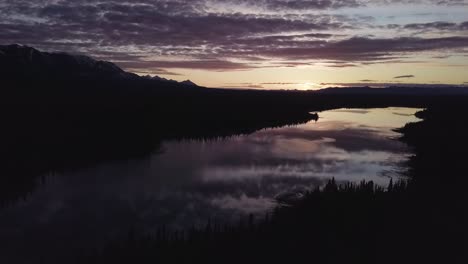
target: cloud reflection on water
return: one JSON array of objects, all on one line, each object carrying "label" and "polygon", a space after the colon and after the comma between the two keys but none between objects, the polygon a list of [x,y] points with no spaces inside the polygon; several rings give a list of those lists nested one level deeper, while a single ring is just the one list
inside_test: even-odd
[{"label": "cloud reflection on water", "polygon": [[[235,221],[239,219],[239,214],[262,213],[273,207],[275,197],[289,195],[322,185],[332,177],[340,181],[351,181],[372,180],[379,184],[386,184],[391,177],[399,177],[399,165],[406,160],[411,151],[402,143],[392,139],[399,136],[393,129],[418,120],[412,114],[418,109],[388,108],[390,109],[340,110],[322,112],[319,121],[297,126],[263,130],[247,136],[240,136],[220,141],[177,141],[165,142],[163,146],[165,151],[145,159],[106,164],[80,171],[67,173],[61,177],[53,177],[26,200],[0,211],[0,234],[8,244],[0,242],[1,254],[30,247],[42,252],[68,248],[72,244],[78,247],[87,241],[94,241],[98,244],[113,237],[126,234],[129,228],[149,233],[163,224],[178,228],[205,224],[209,218],[224,221]],[[66,241],[65,245],[53,241]]]}]

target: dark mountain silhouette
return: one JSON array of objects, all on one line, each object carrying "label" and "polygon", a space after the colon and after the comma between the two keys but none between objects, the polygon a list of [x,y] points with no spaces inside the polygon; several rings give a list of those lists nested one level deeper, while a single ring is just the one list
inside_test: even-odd
[{"label": "dark mountain silhouette", "polygon": [[26,78],[37,80],[66,79],[91,79],[95,80],[102,79],[124,79],[139,78],[134,74],[125,72],[113,63],[102,61],[98,61],[86,56],[80,55],[71,55],[64,53],[52,53],[42,52],[30,47],[19,45],[10,45],[6,46],[0,46],[0,67],[4,77],[9,79]]},{"label": "dark mountain silhouette", "polygon": [[178,85],[182,88],[192,87],[199,87],[191,81],[186,81],[181,83],[159,77],[142,77],[132,73],[126,72],[113,63],[105,61],[100,61],[84,55],[72,55],[65,53],[51,53],[39,51],[31,47],[15,44],[13,45],[0,46],[0,71],[2,74],[2,80],[13,82],[24,81],[33,82],[48,82],[46,83],[65,81],[69,82],[73,81],[77,81],[81,82],[85,81],[100,82],[101,84],[118,82],[131,83],[138,85],[154,86],[169,86],[174,87]]},{"label": "dark mountain silhouette", "polygon": [[185,84],[191,86],[199,86],[190,80],[186,80],[184,81],[180,82],[183,84]]}]

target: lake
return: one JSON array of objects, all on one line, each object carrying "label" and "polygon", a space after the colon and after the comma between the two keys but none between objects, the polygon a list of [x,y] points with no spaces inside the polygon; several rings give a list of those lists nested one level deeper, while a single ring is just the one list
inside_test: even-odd
[{"label": "lake", "polygon": [[8,259],[9,263],[34,261],[40,255],[62,257],[82,248],[99,247],[110,241],[124,237],[131,230],[138,233],[150,233],[162,226],[174,229],[205,225],[208,221],[227,222],[237,221],[248,214],[263,215],[275,206],[275,199],[298,199],[303,192],[322,186],[333,177],[339,182],[372,181],[385,187],[391,179],[404,179],[405,163],[413,153],[404,143],[397,140],[399,135],[394,129],[419,120],[413,115],[421,109],[399,108],[384,108],[380,109],[338,109],[319,113],[319,120],[293,126],[260,130],[252,134],[219,139],[203,140],[180,140],[166,141],[151,155],[143,159],[111,162],[84,169],[47,175],[40,179],[41,183],[32,194],[10,206],[0,209],[0,263]]}]

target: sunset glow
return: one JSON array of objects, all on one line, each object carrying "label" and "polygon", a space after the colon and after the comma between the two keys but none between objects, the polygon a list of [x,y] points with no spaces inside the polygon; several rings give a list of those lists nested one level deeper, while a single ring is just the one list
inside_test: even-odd
[{"label": "sunset glow", "polygon": [[143,75],[155,75],[180,81],[189,79],[200,85],[211,87],[265,89],[294,89],[303,90],[334,86],[368,85],[378,87],[387,85],[418,84],[432,85],[437,84],[468,85],[468,0],[447,1],[425,0],[418,1],[402,0],[383,1],[353,0],[324,0],[320,1],[292,0],[193,0],[189,1],[143,0],[125,2],[112,0],[86,1],[54,1],[50,0],[30,1],[0,0],[0,44],[16,43],[30,45],[45,51],[60,51],[91,55],[99,59],[112,61],[126,70]]}]

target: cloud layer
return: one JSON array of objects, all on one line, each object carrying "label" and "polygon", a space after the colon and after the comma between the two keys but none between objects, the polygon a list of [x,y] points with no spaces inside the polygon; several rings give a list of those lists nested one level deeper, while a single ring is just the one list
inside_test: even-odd
[{"label": "cloud layer", "polygon": [[[468,21],[435,21],[424,23],[382,23],[375,25],[376,19],[370,11],[354,14],[345,10],[367,10],[370,6],[377,8],[387,5],[425,5],[429,7],[465,6],[468,1],[413,1],[407,0],[377,1],[355,0],[270,0],[190,0],[139,0],[135,1],[97,0],[54,1],[50,0],[20,0],[16,1],[0,0],[0,44],[20,43],[52,51],[56,50],[90,54],[96,57],[117,62],[121,66],[127,69],[171,74],[171,69],[198,69],[214,71],[227,71],[274,67],[298,67],[321,63],[333,67],[353,67],[361,64],[380,63],[411,58],[416,54],[449,52],[453,54],[466,54],[468,46]],[[430,34],[442,30],[442,34]],[[372,29],[376,34],[367,34]]]}]

